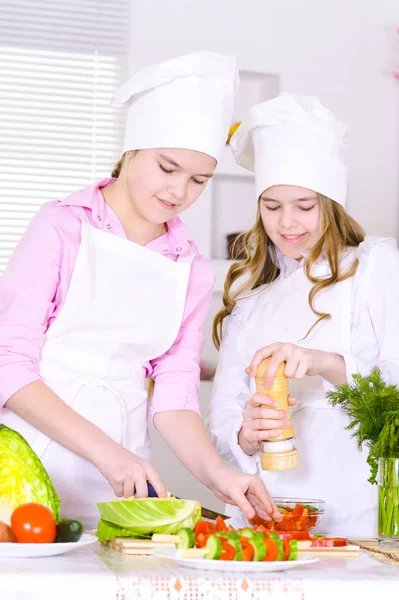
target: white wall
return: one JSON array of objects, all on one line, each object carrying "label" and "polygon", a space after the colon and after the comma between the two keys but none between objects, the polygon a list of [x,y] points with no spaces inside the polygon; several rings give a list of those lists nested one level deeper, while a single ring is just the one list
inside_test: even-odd
[{"label": "white wall", "polygon": [[[348,144],[348,160],[350,168],[350,188],[349,211],[364,227],[368,233],[396,237],[398,231],[399,85],[383,71],[390,59],[388,29],[399,25],[399,0],[293,0],[203,0],[195,2],[188,0],[132,0],[129,71],[159,60],[200,49],[237,54],[240,69],[279,74],[281,90],[318,95],[324,104],[350,125],[352,134]],[[222,506],[174,462],[167,466],[172,457],[158,440],[155,445],[155,463],[166,479],[171,491],[198,498],[204,503],[218,508]],[[216,355],[208,338],[205,354],[215,360]],[[201,398],[204,411],[209,393],[203,389]],[[214,312],[220,298],[214,297]],[[206,326],[209,339],[211,318]]]}]

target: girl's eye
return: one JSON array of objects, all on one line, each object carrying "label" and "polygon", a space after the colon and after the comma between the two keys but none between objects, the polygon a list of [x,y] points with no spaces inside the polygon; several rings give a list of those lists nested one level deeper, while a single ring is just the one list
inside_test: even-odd
[{"label": "girl's eye", "polygon": [[169,174],[173,172],[173,170],[169,170],[164,167],[160,164],[159,165],[161,170],[164,172]]},{"label": "girl's eye", "polygon": [[279,209],[279,207],[278,206],[274,207],[266,206],[267,210],[274,212],[275,211]]},{"label": "girl's eye", "polygon": [[205,181],[200,181],[196,179],[193,179],[193,180],[196,184],[201,185],[205,184],[206,181],[204,180]]},{"label": "girl's eye", "polygon": [[300,210],[307,212],[308,212],[313,209],[316,205],[311,206],[306,208],[304,207],[300,207]]}]

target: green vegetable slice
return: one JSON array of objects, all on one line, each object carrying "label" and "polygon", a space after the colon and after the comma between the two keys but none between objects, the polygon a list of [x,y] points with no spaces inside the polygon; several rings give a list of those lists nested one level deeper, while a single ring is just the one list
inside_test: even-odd
[{"label": "green vegetable slice", "polygon": [[239,533],[241,537],[251,538],[255,536],[255,535],[260,532],[255,532],[254,530],[248,528],[241,530]]},{"label": "green vegetable slice", "polygon": [[294,539],[293,540],[289,540],[290,549],[290,553],[288,559],[289,561],[293,561],[297,560],[298,554],[298,541]]},{"label": "green vegetable slice", "polygon": [[179,538],[179,542],[177,544],[177,548],[180,549],[186,549],[194,547],[195,543],[195,535],[193,529],[189,528],[183,528],[179,530],[178,534]]},{"label": "green vegetable slice", "polygon": [[276,560],[276,561],[280,561],[283,560],[284,554],[284,547],[281,539],[277,533],[275,532],[269,532],[268,535],[271,540],[275,542],[278,547],[278,554]]},{"label": "green vegetable slice", "polygon": [[262,561],[266,556],[267,552],[264,540],[264,535],[259,532],[254,532],[255,535],[247,539],[250,543],[254,550],[253,561]]},{"label": "green vegetable slice", "polygon": [[222,543],[220,537],[212,533],[208,538],[206,542],[205,547],[208,551],[204,558],[210,560],[217,560],[220,558],[222,551]]}]

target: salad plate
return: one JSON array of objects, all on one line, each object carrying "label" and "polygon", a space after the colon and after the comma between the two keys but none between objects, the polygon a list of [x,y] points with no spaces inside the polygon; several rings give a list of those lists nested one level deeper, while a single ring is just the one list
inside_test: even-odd
[{"label": "salad plate", "polygon": [[35,558],[46,557],[64,554],[84,547],[97,542],[97,537],[93,535],[84,533],[78,542],[53,543],[0,543],[0,559],[15,558]]},{"label": "salad plate", "polygon": [[203,570],[229,572],[256,572],[261,573],[277,571],[282,571],[304,566],[318,562],[318,557],[304,557],[294,561],[284,561],[256,562],[208,560],[203,558],[186,558],[177,556],[177,552],[175,548],[170,547],[168,548],[161,548],[153,549],[152,554],[158,557],[169,560],[180,566]]}]

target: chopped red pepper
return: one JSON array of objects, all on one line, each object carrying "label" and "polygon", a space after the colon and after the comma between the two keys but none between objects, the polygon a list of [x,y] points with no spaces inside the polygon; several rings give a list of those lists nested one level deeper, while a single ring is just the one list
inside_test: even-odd
[{"label": "chopped red pepper", "polygon": [[227,532],[228,530],[228,528],[223,518],[219,516],[216,518],[215,525],[216,531],[222,532],[220,531]]}]

